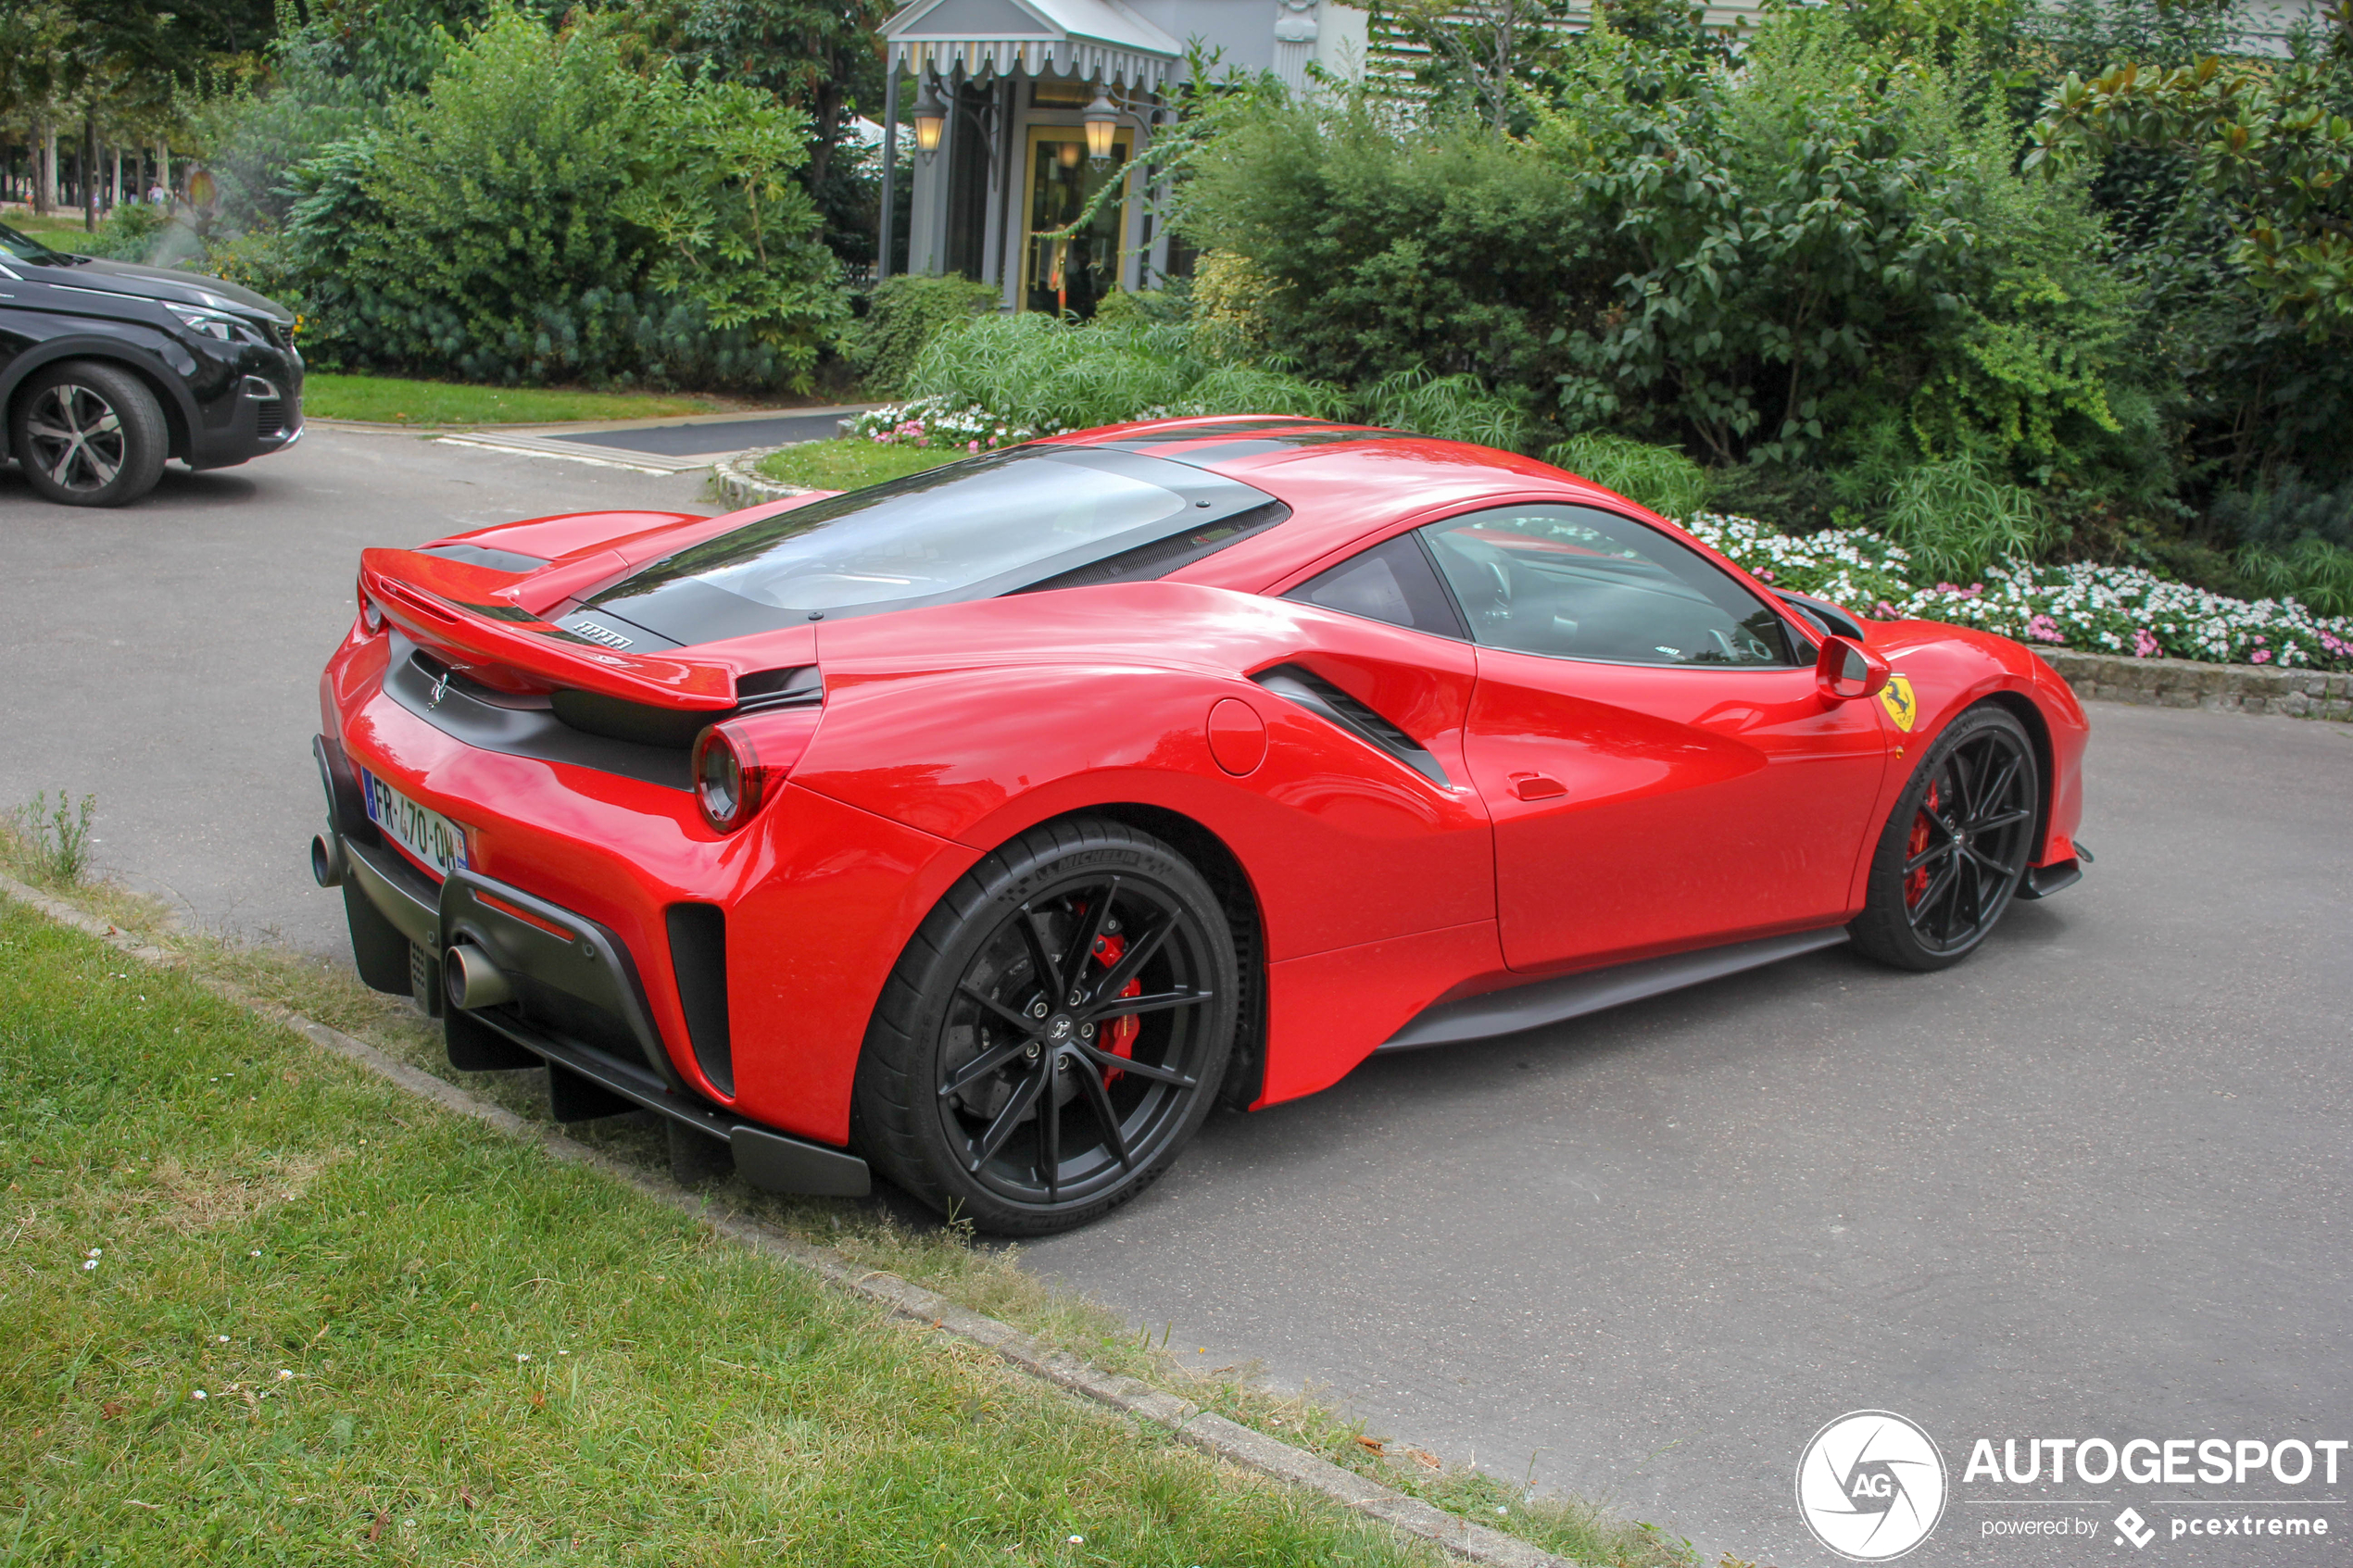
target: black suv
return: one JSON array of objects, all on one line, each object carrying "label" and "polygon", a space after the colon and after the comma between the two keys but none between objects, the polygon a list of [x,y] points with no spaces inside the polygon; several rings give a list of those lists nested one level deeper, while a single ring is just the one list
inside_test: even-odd
[{"label": "black suv", "polygon": [[232,465],[289,446],[299,437],[302,360],[293,345],[293,314],[254,292],[203,275],[58,253],[0,224],[0,394],[7,446],[34,489],[54,501],[84,506],[117,506],[135,500],[154,487],[169,457],[200,470]]}]

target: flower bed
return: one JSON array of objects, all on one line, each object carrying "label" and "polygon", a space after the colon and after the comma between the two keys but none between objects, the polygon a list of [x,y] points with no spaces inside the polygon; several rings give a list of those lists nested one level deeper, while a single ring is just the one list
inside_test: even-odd
[{"label": "flower bed", "polygon": [[850,425],[850,436],[881,444],[929,448],[960,448],[969,453],[994,450],[1057,433],[1059,426],[1025,424],[1000,417],[975,404],[959,403],[944,397],[928,397],[875,408],[855,417]]},{"label": "flower bed", "polygon": [[1978,583],[1914,585],[1906,551],[1883,536],[1857,529],[1787,537],[1753,520],[1702,513],[1688,525],[1694,534],[1774,586],[1819,596],[1878,619],[1923,619],[1982,628],[2027,642],[2143,659],[2168,657],[2203,662],[2353,671],[2353,618],[2322,618],[2296,599],[2239,600],[2161,578],[2143,569],[2089,564],[1994,566]]}]

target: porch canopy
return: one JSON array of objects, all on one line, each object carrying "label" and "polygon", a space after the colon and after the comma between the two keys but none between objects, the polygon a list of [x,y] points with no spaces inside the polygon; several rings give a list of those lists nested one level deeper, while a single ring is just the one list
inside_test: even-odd
[{"label": "porch canopy", "polygon": [[1074,77],[1147,93],[1157,91],[1180,63],[1183,50],[1173,38],[1117,0],[916,0],[883,25],[892,81],[902,69],[921,79],[933,75],[975,81],[1012,75]]}]

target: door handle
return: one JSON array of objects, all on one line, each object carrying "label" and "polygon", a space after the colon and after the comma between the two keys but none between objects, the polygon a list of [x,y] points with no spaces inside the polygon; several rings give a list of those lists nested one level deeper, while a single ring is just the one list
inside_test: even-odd
[{"label": "door handle", "polygon": [[1536,800],[1564,796],[1567,793],[1566,785],[1558,781],[1540,773],[1515,773],[1512,777],[1515,793],[1521,800]]}]

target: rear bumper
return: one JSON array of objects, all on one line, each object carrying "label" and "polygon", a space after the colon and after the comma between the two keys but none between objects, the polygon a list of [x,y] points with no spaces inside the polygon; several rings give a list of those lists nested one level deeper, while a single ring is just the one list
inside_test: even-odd
[{"label": "rear bumper", "polygon": [[347,816],[358,791],[343,787],[341,759],[323,740],[319,747],[330,800],[324,859],[409,942],[434,985],[450,950],[463,942],[480,950],[512,985],[514,997],[498,1005],[464,1010],[435,997],[453,1065],[464,1068],[547,1064],[559,1120],[576,1119],[639,1107],[731,1147],[739,1174],[766,1190],[824,1196],[865,1196],[872,1185],[866,1162],[844,1150],[787,1135],[703,1098],[681,1080],[653,1020],[636,964],[625,943],[607,926],[527,891],[470,871],[456,872],[437,886],[370,828],[359,828]]}]

